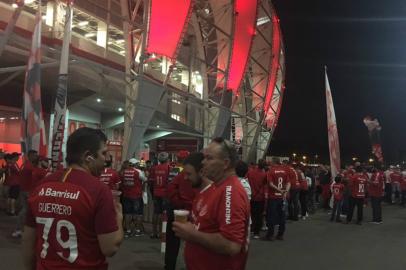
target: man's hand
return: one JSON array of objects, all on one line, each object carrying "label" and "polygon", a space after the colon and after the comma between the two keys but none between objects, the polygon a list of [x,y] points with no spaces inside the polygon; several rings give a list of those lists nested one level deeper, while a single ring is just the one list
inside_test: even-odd
[{"label": "man's hand", "polygon": [[188,241],[192,240],[194,233],[197,231],[195,227],[192,223],[188,222],[186,223],[176,222],[176,221],[172,223],[172,228],[176,235],[177,236],[182,239]]}]

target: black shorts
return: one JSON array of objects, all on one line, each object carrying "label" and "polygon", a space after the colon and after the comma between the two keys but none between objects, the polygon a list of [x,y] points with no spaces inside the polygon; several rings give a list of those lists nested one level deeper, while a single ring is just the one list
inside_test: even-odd
[{"label": "black shorts", "polygon": [[143,203],[143,199],[141,198],[135,198],[137,199],[123,197],[123,211],[125,215],[143,215],[143,207],[144,209]]},{"label": "black shorts", "polygon": [[153,198],[154,208],[154,214],[162,214],[163,212],[163,211],[167,210],[167,206],[168,204],[165,198],[159,197],[155,197]]},{"label": "black shorts", "polygon": [[14,199],[18,199],[18,198],[20,191],[20,186],[18,185],[12,185],[14,186],[10,186],[9,191],[9,198]]}]

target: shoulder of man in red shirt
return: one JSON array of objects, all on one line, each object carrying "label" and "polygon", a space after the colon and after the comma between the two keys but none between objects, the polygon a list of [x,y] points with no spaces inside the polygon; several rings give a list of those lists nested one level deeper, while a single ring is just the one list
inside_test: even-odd
[{"label": "shoulder of man in red shirt", "polygon": [[[78,252],[73,259],[76,266],[79,268],[105,269],[106,263],[105,257],[101,252],[97,236],[118,231],[115,209],[111,192],[106,185],[102,183],[96,178],[86,172],[78,170],[72,170],[67,175],[66,181],[62,182],[67,172],[61,171],[53,173],[46,177],[42,183],[36,188],[29,198],[29,205],[27,212],[26,225],[35,228],[37,232],[37,244],[38,252],[42,247],[44,241],[47,241],[49,247],[45,258],[38,258],[40,264],[49,269],[55,269],[59,268],[64,269],[70,268],[73,262],[68,262],[66,257],[57,254],[65,248],[58,239],[58,234],[61,234],[59,225],[63,221],[64,226],[69,229],[69,237],[74,237]],[[45,221],[50,223],[50,229],[47,233],[47,238],[44,240],[43,235],[44,226],[40,224]],[[38,220],[44,220],[39,223]]]},{"label": "shoulder of man in red shirt", "polygon": [[217,217],[217,221],[219,225],[219,231],[221,235],[229,240],[242,245],[247,244],[248,229],[250,216],[250,206],[247,195],[245,190],[236,176],[230,176],[223,182],[219,184],[215,184],[215,196],[210,198],[218,205]]},{"label": "shoulder of man in red shirt", "polygon": [[190,181],[186,179],[186,175],[183,171],[176,175],[173,179],[168,185],[167,190],[168,198],[172,206],[176,209],[182,209],[191,210],[193,201],[198,191],[192,187]]}]

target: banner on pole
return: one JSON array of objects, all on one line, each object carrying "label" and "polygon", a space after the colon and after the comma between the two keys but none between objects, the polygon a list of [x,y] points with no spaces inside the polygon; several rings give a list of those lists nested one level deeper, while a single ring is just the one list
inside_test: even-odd
[{"label": "banner on pole", "polygon": [[52,135],[52,145],[51,149],[52,163],[52,169],[55,170],[62,165],[63,157],[62,150],[62,146],[64,142],[65,124],[66,120],[67,100],[68,71],[69,51],[69,47],[71,39],[71,30],[73,10],[73,1],[68,1],[66,8],[64,33],[63,42],[61,53],[61,57],[59,73],[58,80],[58,86],[56,96],[54,111],[54,119]]},{"label": "banner on pole", "polygon": [[381,127],[378,120],[376,119],[372,119],[372,117],[368,116],[366,116],[363,120],[364,123],[368,130],[372,148],[372,152],[379,162],[383,163],[384,162],[382,149],[381,144],[380,133],[382,128]]},{"label": "banner on pole", "polygon": [[41,94],[41,66],[40,68],[41,58],[41,0],[40,2],[35,19],[35,28],[33,33],[30,53],[26,72],[23,96],[23,101],[21,129],[21,136],[22,152],[26,154],[30,150],[36,150],[41,155],[46,155],[47,151],[46,143],[45,128],[42,109]]},{"label": "banner on pole", "polygon": [[341,169],[340,152],[338,133],[335,114],[334,106],[332,97],[331,90],[327,74],[327,71],[325,71],[325,83],[326,93],[327,115],[328,137],[330,158],[331,170],[332,179],[334,179]]}]

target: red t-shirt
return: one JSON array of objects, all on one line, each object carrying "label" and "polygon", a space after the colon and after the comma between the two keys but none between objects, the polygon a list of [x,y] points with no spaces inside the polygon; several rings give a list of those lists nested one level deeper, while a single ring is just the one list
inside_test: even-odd
[{"label": "red t-shirt", "polygon": [[335,201],[341,201],[343,199],[344,185],[341,183],[334,183],[332,186],[332,191],[334,198]]},{"label": "red t-shirt", "polygon": [[4,184],[9,186],[13,186],[21,184],[20,183],[20,170],[17,164],[15,162],[14,164],[8,163],[6,169],[6,173],[5,180]]},{"label": "red t-shirt", "polygon": [[384,187],[385,185],[384,176],[383,172],[376,172],[372,174],[370,181],[368,185],[368,192],[371,197],[382,197],[384,194]]},{"label": "red t-shirt", "polygon": [[286,166],[277,165],[270,168],[267,175],[268,191],[268,197],[271,199],[281,199],[282,197],[282,193],[274,189],[270,186],[270,182],[271,183],[276,186],[280,189],[285,190],[289,182],[289,175]]},{"label": "red t-shirt", "polygon": [[367,181],[368,181],[366,176],[364,174],[360,173],[355,173],[357,174],[352,175],[349,180],[349,184],[351,192],[351,196],[354,198],[365,198],[365,192]]},{"label": "red t-shirt", "polygon": [[103,270],[108,268],[106,260],[100,249],[97,235],[111,233],[117,231],[116,214],[111,191],[95,177],[86,172],[79,170],[72,170],[67,176],[65,182],[61,182],[66,172],[58,171],[46,177],[42,182],[32,193],[28,200],[29,206],[27,212],[26,225],[36,229],[36,246],[35,250],[36,260],[36,269],[40,270],[53,269],[80,269]]},{"label": "red t-shirt", "polygon": [[153,169],[153,193],[154,197],[166,197],[167,195],[167,189],[169,174],[170,167],[168,163],[164,163],[162,164],[156,165]]},{"label": "red t-shirt", "polygon": [[302,177],[300,181],[300,189],[306,191],[309,189],[308,184],[308,182],[306,178],[304,176],[304,178]]},{"label": "red t-shirt", "polygon": [[184,172],[181,172],[173,178],[173,179],[168,185],[168,197],[172,207],[176,209],[181,209],[192,210],[192,204],[198,190],[192,188],[191,181],[187,180]]},{"label": "red t-shirt", "polygon": [[401,191],[406,191],[406,176],[404,175],[403,174],[400,184]]},{"label": "red t-shirt", "polygon": [[242,251],[234,256],[230,256],[218,254],[206,248],[194,243],[186,242],[185,253],[185,260],[187,269],[196,270],[238,270],[245,269],[248,251],[249,235],[250,208],[248,198],[244,189],[236,176],[230,176],[225,180],[218,184],[213,184],[214,187],[209,188],[205,191],[198,194],[193,203],[192,217],[195,227],[200,231],[206,233],[219,233],[224,237],[229,240],[242,245]]},{"label": "red t-shirt", "polygon": [[142,184],[141,180],[139,176],[139,171],[134,168],[129,168],[123,171],[122,180],[122,186],[123,196],[127,198],[136,199],[142,197]]},{"label": "red t-shirt", "polygon": [[289,180],[291,184],[291,189],[299,189],[300,187],[300,176],[298,171],[294,168],[290,166],[287,165],[282,167],[285,167],[288,173]]},{"label": "red t-shirt", "polygon": [[254,168],[254,169],[249,170],[247,176],[251,189],[252,194],[251,197],[251,201],[264,201],[265,199],[265,191],[267,180],[266,172],[263,170],[258,168]]},{"label": "red t-shirt", "polygon": [[99,180],[105,184],[112,190],[118,190],[119,186],[119,185],[121,182],[120,176],[118,175],[117,171],[111,168],[105,168],[103,172],[101,174],[99,178]]},{"label": "red t-shirt", "polygon": [[401,183],[402,179],[402,177],[401,173],[395,172],[393,172],[389,174],[390,179],[391,183]]},{"label": "red t-shirt", "polygon": [[32,176],[34,167],[33,166],[31,162],[27,161],[23,164],[23,165],[20,172],[20,186],[21,190],[27,192],[31,192],[35,186],[33,182],[33,178]]}]

